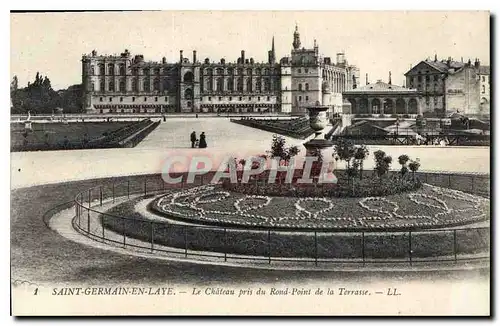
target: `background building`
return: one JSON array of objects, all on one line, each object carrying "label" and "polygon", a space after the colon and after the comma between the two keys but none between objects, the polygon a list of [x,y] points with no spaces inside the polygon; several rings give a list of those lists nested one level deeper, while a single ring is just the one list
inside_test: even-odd
[{"label": "background building", "polygon": [[344,101],[351,105],[344,106],[344,114],[351,114],[378,115],[382,114],[387,115],[416,115],[422,113],[422,106],[420,94],[416,89],[411,89],[392,84],[390,74],[388,84],[379,80],[375,84],[370,84],[351,90],[345,91],[343,94]]},{"label": "background building", "polygon": [[[489,109],[489,66],[482,66],[477,58],[473,65],[470,60],[467,63],[454,61],[450,57],[446,60],[438,60],[436,55],[433,61],[428,59],[419,63],[405,74],[407,85],[412,88],[416,88],[420,92],[423,97],[422,109],[423,113],[432,114],[439,116],[443,116],[457,112],[471,115],[483,113],[484,115]],[[482,76],[485,76],[483,83]],[[482,100],[485,104],[480,104]]]},{"label": "background building", "polygon": [[214,63],[207,58],[200,62],[197,57],[197,53],[193,50],[192,59],[185,57],[181,49],[178,63],[167,63],[164,57],[161,62],[145,61],[142,55],[131,56],[127,49],[118,56],[98,55],[96,51],[82,57],[82,82],[84,89],[84,106],[88,112],[109,113],[212,112],[270,112],[301,113],[305,112],[304,106],[318,103],[332,106],[333,110],[340,112],[342,107],[342,92],[356,87],[359,82],[359,69],[348,64],[344,53],[337,54],[337,63],[332,63],[330,57],[321,57],[316,40],[313,49],[301,48],[300,35],[296,26],[293,38],[291,56],[283,58],[277,63],[273,37],[267,63],[259,63],[242,51],[236,62],[228,62],[223,58]]}]

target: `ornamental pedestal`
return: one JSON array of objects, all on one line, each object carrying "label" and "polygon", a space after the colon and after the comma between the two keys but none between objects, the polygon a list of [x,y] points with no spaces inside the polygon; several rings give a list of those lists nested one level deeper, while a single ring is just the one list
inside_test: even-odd
[{"label": "ornamental pedestal", "polygon": [[318,157],[318,160],[312,164],[311,178],[317,182],[320,176],[321,169],[323,165],[326,165],[326,173],[320,180],[320,182],[336,182],[336,177],[332,174],[335,167],[335,163],[333,159],[333,143],[329,140],[325,139],[324,130],[328,123],[327,111],[330,107],[317,105],[317,106],[306,107],[309,113],[309,121],[311,129],[315,131],[315,137],[304,144],[306,151],[306,157]]}]

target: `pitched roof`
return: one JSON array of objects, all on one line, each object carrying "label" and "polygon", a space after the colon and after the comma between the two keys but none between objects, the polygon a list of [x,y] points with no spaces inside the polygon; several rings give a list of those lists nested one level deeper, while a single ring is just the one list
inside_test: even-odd
[{"label": "pitched roof", "polygon": [[397,92],[401,93],[416,92],[416,89],[412,89],[392,84],[385,83],[380,80],[373,84],[368,84],[364,86],[358,87],[358,88],[346,91],[343,93],[356,93],[360,92],[365,93],[374,93]]},{"label": "pitched roof", "polygon": [[490,75],[490,66],[488,65],[489,66],[484,66],[480,65],[479,68],[479,74],[482,75]]}]

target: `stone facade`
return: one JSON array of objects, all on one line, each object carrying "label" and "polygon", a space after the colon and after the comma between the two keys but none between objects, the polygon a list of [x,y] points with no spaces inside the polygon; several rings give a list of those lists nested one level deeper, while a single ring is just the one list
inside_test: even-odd
[{"label": "stone facade", "polygon": [[380,80],[373,84],[368,84],[362,87],[355,89],[346,91],[342,94],[345,102],[349,105],[344,105],[344,114],[350,114],[373,115],[377,116],[381,115],[417,115],[422,113],[422,102],[419,92],[415,89],[411,89],[392,84],[391,79],[387,84]]},{"label": "stone facade", "polygon": [[[256,63],[253,58],[246,58],[245,51],[241,51],[241,55],[236,62],[226,62],[224,58],[215,63],[206,58],[200,63],[194,50],[191,59],[185,57],[182,49],[179,54],[179,61],[175,63],[167,63],[164,57],[161,62],[144,61],[142,54],[133,56],[126,50],[120,55],[98,55],[96,51],[82,57],[82,82],[84,89],[84,105],[88,113],[145,113],[182,112],[270,112],[303,113],[307,105],[328,102],[336,111],[340,111],[342,106],[341,91],[357,87],[360,70],[347,64],[344,53],[337,54],[337,64],[332,63],[330,58],[320,56],[316,41],[313,49],[300,48],[300,36],[296,27],[291,55],[277,62],[273,38],[271,49],[268,53],[268,63]],[[324,94],[322,85],[326,82],[330,90]]]},{"label": "stone facade", "polygon": [[[484,112],[489,111],[489,97],[482,96],[482,87],[484,84],[485,96],[489,89],[489,82],[485,83],[489,78],[489,66],[481,66],[477,58],[473,65],[469,60],[467,63],[454,61],[450,58],[439,61],[436,56],[433,60],[429,60],[422,61],[405,74],[407,85],[418,90],[423,99],[422,108],[423,113],[427,112],[434,113],[438,116],[445,116],[456,112],[464,114],[479,114],[481,110]],[[481,71],[485,77],[485,81],[482,85],[482,78]],[[481,101],[488,103],[486,108],[486,104],[481,105]]]}]

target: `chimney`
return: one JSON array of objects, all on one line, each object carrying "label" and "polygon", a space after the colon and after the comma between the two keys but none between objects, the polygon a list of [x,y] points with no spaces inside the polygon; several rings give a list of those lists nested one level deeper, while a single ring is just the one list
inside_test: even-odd
[{"label": "chimney", "polygon": [[368,79],[368,75],[366,72],[366,85],[368,85],[369,84]]},{"label": "chimney", "polygon": [[196,54],[196,50],[193,50],[193,63],[196,63],[197,61]]},{"label": "chimney", "polygon": [[180,61],[182,64],[183,60],[183,50],[180,50]]},{"label": "chimney", "polygon": [[244,63],[245,61],[245,51],[243,50],[241,50],[241,62]]},{"label": "chimney", "polygon": [[391,72],[390,70],[389,73],[389,77],[388,84],[391,85],[392,85]]},{"label": "chimney", "polygon": [[474,64],[474,65],[477,69],[480,65],[480,63],[479,59],[476,59],[475,63]]},{"label": "chimney", "polygon": [[162,59],[162,63],[165,64],[166,62],[166,57],[163,57]]}]

